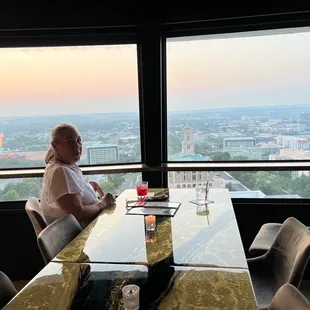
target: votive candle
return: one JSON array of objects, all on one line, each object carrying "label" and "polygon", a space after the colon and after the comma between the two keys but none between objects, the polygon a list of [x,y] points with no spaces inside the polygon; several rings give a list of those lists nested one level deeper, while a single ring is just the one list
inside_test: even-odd
[{"label": "votive candle", "polygon": [[147,231],[154,231],[156,226],[156,217],[153,215],[149,215],[145,216],[145,226]]},{"label": "votive candle", "polygon": [[124,309],[127,310],[138,310],[139,308],[139,294],[140,290],[139,286],[132,284],[128,285],[127,285],[122,288],[122,293]]}]

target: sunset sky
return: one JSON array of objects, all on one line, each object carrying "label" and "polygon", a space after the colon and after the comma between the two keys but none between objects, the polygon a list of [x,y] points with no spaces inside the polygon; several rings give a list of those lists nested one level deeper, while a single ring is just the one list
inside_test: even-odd
[{"label": "sunset sky", "polygon": [[[307,104],[310,100],[310,35],[308,28],[301,28],[299,33],[276,34],[257,32],[257,37],[252,34],[244,34],[240,37],[220,36],[209,36],[172,40],[168,40],[167,49],[168,95],[168,110],[206,109],[224,107],[250,106],[288,104]],[[137,54],[135,45],[110,46],[0,49],[0,116],[11,116],[53,114],[72,114],[104,112],[138,112]]]}]

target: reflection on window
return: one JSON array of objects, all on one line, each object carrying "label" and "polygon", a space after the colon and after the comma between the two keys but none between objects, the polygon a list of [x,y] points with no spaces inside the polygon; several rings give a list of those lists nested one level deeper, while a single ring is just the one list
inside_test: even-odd
[{"label": "reflection on window", "polygon": [[[40,199],[41,195],[42,187],[42,178],[27,178],[25,179],[0,179],[0,201],[11,201],[26,200],[31,197],[35,197]],[[85,176],[85,180],[89,181],[93,180],[99,183],[105,193],[109,192],[115,195],[120,195],[125,189],[135,188],[135,184],[142,179],[142,173],[118,173],[120,174],[96,175],[89,175]]]},{"label": "reflection on window", "polygon": [[310,27],[283,30],[263,31],[233,34],[171,38],[167,40],[167,98],[168,120],[168,149],[169,161],[219,161],[242,160],[299,160],[310,159],[310,96],[310,55],[307,51],[310,47]]},{"label": "reflection on window", "polygon": [[120,195],[124,190],[134,188],[136,187],[136,183],[141,181],[142,179],[142,174],[140,173],[117,173],[119,174],[93,175],[85,176],[88,181],[92,180],[98,182],[101,187],[105,193],[109,192],[113,194],[114,195]]},{"label": "reflection on window", "polygon": [[[193,188],[197,185],[206,185],[207,181],[212,188],[227,188],[230,192],[232,198],[310,198],[310,171],[303,171],[299,170],[297,171],[224,171],[208,171],[196,172],[186,171],[178,172],[174,171],[168,172],[169,176],[169,188]],[[201,182],[197,183],[197,176],[200,175]]]},{"label": "reflection on window", "polygon": [[0,179],[0,201],[11,201],[26,200],[31,197],[35,197],[39,199],[41,197],[42,183],[42,178],[27,178],[25,179]]},{"label": "reflection on window", "polygon": [[0,168],[44,167],[44,157],[49,145],[49,136],[53,127],[62,122],[72,123],[76,125],[81,133],[83,142],[83,153],[79,164],[97,164],[125,162],[141,162],[140,144],[137,60],[136,44],[127,45],[91,46],[26,48],[16,48],[0,49],[0,105],[1,109],[0,118]]}]

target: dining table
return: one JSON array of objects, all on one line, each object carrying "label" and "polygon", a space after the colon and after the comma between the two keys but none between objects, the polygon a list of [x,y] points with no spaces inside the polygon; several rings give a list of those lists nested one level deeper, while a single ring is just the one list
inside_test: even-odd
[{"label": "dining table", "polygon": [[[114,206],[104,210],[38,274],[18,293],[4,309],[123,309],[122,288],[128,284],[135,284],[139,286],[140,309],[224,309],[247,310],[258,309],[245,255],[231,199],[228,190],[211,188],[208,194],[208,203],[203,205],[196,203],[195,189],[183,188],[181,189],[169,189],[169,196],[166,201],[179,206],[173,216],[156,216],[156,227],[154,231],[146,231],[144,214],[129,214],[133,207],[128,202],[136,199],[136,189],[124,190],[117,198]],[[138,208],[148,211],[147,204]]]}]

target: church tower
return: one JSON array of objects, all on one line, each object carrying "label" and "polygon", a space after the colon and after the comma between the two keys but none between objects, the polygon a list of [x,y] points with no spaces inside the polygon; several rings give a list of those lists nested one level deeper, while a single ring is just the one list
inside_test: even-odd
[{"label": "church tower", "polygon": [[190,156],[195,156],[194,148],[193,131],[191,127],[187,124],[183,129],[182,149],[181,157]]}]

